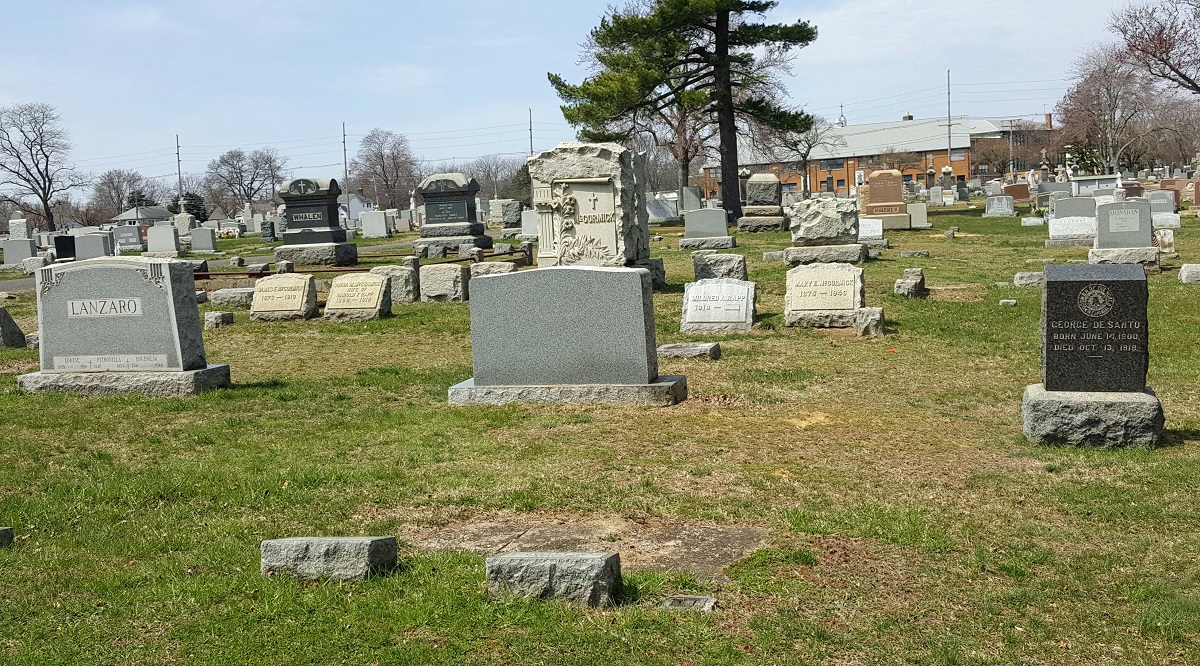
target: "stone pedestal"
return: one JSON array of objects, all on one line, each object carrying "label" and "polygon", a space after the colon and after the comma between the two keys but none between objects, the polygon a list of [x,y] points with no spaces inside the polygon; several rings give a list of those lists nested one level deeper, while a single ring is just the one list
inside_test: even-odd
[{"label": "stone pedestal", "polygon": [[1140,392],[1109,392],[1047,391],[1042,384],[1032,384],[1025,389],[1022,405],[1023,432],[1031,442],[1047,445],[1067,445],[1105,447],[1154,447],[1160,439],[1164,424],[1164,415],[1160,401],[1152,390],[1147,388]]},{"label": "stone pedestal", "polygon": [[680,239],[679,250],[699,250],[710,249],[714,250],[723,249],[732,249],[736,247],[736,241],[734,237],[730,236],[725,236],[721,237],[695,238],[686,238]]},{"label": "stone pedestal", "polygon": [[793,266],[804,265],[816,263],[843,263],[858,264],[868,260],[868,245],[861,243],[853,244],[798,247],[787,248],[783,252],[783,258],[785,262]]},{"label": "stone pedestal", "polygon": [[788,229],[788,218],[784,216],[782,207],[773,207],[772,214],[757,215],[751,215],[750,212],[763,212],[761,211],[751,211],[752,207],[748,206],[743,209],[745,215],[737,220],[737,227],[739,231],[752,233],[770,231],[784,231]]},{"label": "stone pedestal", "polygon": [[18,388],[27,393],[72,393],[81,395],[98,396],[137,394],[153,397],[178,397],[194,395],[204,391],[231,387],[230,368],[227,364],[211,364],[202,369],[173,372],[108,372],[60,373],[36,372],[18,376]]},{"label": "stone pedestal", "polygon": [[685,376],[661,375],[653,383],[630,385],[608,384],[520,385],[500,385],[476,386],[473,377],[449,388],[448,398],[451,405],[501,405],[515,403],[574,404],[605,404],[652,407],[674,405],[687,399],[687,384]]},{"label": "stone pedestal", "polygon": [[353,266],[357,264],[358,251],[355,243],[319,243],[299,245],[284,245],[274,249],[274,257],[277,262],[284,261],[289,261],[298,266]]},{"label": "stone pedestal", "polygon": [[882,220],[884,230],[907,230],[912,228],[910,215],[906,213],[902,214],[887,214],[877,215],[878,218]]},{"label": "stone pedestal", "polygon": [[1145,247],[1141,248],[1094,248],[1089,250],[1088,263],[1093,264],[1128,264],[1157,265],[1159,261],[1159,250],[1155,247]]},{"label": "stone pedestal", "polygon": [[851,328],[860,336],[880,336],[884,334],[884,317],[883,308],[860,308],[852,310],[795,310],[785,312],[785,325],[790,327],[813,328]]}]

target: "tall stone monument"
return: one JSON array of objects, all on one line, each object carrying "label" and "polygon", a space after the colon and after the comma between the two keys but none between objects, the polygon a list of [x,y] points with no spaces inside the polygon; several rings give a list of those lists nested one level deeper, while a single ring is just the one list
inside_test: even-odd
[{"label": "tall stone monument", "polygon": [[568,142],[530,158],[529,167],[533,190],[533,204],[539,215],[537,261],[538,267],[559,266],[641,267],[650,270],[656,286],[666,284],[662,259],[650,259],[648,216],[646,207],[644,157],[618,144],[608,143],[593,144]]},{"label": "tall stone monument", "polygon": [[772,173],[752,174],[746,182],[745,191],[746,204],[743,208],[743,216],[737,220],[738,231],[757,232],[787,229],[787,218],[784,214],[782,206],[782,184],[778,176]]},{"label": "tall stone monument", "polygon": [[424,256],[430,252],[430,248],[437,248],[435,254],[444,255],[448,251],[454,251],[464,244],[485,249],[493,247],[493,239],[485,233],[485,225],[478,220],[475,196],[480,189],[478,182],[461,173],[442,173],[429,176],[420,183],[416,191],[424,198],[425,220],[420,230],[420,238],[414,242],[414,247]]},{"label": "tall stone monument", "polygon": [[864,208],[864,215],[881,219],[885,230],[909,229],[911,225],[906,204],[903,199],[903,174],[897,170],[881,170],[870,173],[869,201]]},{"label": "tall stone monument", "polygon": [[192,267],[186,262],[138,257],[109,257],[43,267],[36,276],[39,333],[40,371],[18,377],[18,387],[30,393],[67,392],[94,395],[136,393],[157,396],[181,396],[230,385],[229,365],[209,365],[206,360]]},{"label": "tall stone monument", "polygon": [[784,250],[784,260],[794,266],[816,263],[861,263],[868,258],[868,245],[859,242],[859,220],[857,206],[853,199],[833,198],[818,198],[796,201],[789,209],[791,235],[794,247]]},{"label": "tall stone monument", "polygon": [[275,261],[290,261],[299,266],[314,266],[319,265],[348,266],[357,264],[357,245],[347,241],[346,232],[340,225],[338,199],[342,191],[336,179],[321,179],[299,178],[283,182],[279,195],[287,205],[283,220],[286,229],[280,235],[284,244],[274,250]]},{"label": "tall stone monument", "polygon": [[1023,398],[1022,411],[1024,434],[1032,441],[1042,444],[1065,444],[1107,447],[1124,446],[1155,446],[1161,435],[1165,418],[1158,397],[1145,385],[1149,360],[1147,307],[1148,291],[1144,268],[1131,264],[1105,265],[1046,265],[1041,324],[1041,383],[1027,386]]}]

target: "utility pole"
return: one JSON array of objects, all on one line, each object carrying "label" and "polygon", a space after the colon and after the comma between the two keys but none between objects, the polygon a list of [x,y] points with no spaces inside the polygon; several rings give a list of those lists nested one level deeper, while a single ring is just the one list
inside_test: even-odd
[{"label": "utility pole", "polygon": [[953,125],[951,113],[951,70],[947,69],[947,123],[948,145],[947,150],[948,166],[952,166],[952,127]]},{"label": "utility pole", "polygon": [[183,193],[181,162],[180,143],[178,134],[176,134],[176,145],[177,167],[177,177],[178,191],[181,197]]},{"label": "utility pole", "polygon": [[[342,123],[343,163],[344,168],[343,173],[343,188],[349,188],[348,175],[348,159],[347,140],[345,122]],[[347,189],[343,189],[347,196],[347,210],[349,210],[349,192]]]},{"label": "utility pole", "polygon": [[534,153],[533,131],[532,122],[532,110],[533,109],[529,108],[529,130],[530,152],[531,157]]}]

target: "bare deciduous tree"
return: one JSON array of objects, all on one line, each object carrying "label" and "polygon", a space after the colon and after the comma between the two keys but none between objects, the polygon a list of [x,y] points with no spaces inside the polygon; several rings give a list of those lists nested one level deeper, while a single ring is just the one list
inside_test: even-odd
[{"label": "bare deciduous tree", "polygon": [[272,148],[264,148],[247,153],[240,149],[227,151],[208,164],[207,171],[208,189],[226,192],[235,209],[247,202],[271,198],[284,179],[284,169],[288,160]]},{"label": "bare deciduous tree", "polygon": [[118,215],[130,207],[130,195],[136,191],[162,203],[169,194],[169,189],[158,181],[146,178],[136,170],[118,169],[111,169],[100,174],[93,182],[90,206],[98,214],[110,219]]},{"label": "bare deciduous tree", "polygon": [[1123,48],[1122,59],[1157,78],[1196,94],[1200,94],[1200,0],[1155,0],[1151,2],[1129,5],[1111,15],[1110,29],[1121,37]]},{"label": "bare deciduous tree", "polygon": [[374,127],[361,141],[358,153],[351,162],[349,175],[353,185],[346,186],[362,190],[364,195],[370,197],[380,209],[396,208],[401,209],[408,207],[410,193],[419,181],[419,165],[404,135]]},{"label": "bare deciduous tree", "polygon": [[[68,134],[59,124],[59,116],[53,106],[43,103],[26,103],[0,108],[0,184],[12,188],[6,198],[24,210],[43,218],[48,230],[55,231],[55,205],[73,189],[87,185],[87,178],[76,171],[69,161],[71,146]],[[31,197],[37,201],[37,207],[31,207],[22,202],[25,197]]]},{"label": "bare deciduous tree", "polygon": [[525,157],[494,154],[480,157],[469,164],[467,173],[476,178],[482,187],[491,189],[493,198],[498,198],[501,191],[526,162]]},{"label": "bare deciduous tree", "polygon": [[809,175],[811,161],[815,153],[828,153],[836,151],[846,145],[846,140],[837,132],[838,128],[823,117],[814,116],[811,128],[803,132],[778,132],[760,125],[752,126],[750,135],[753,145],[771,159],[801,174],[802,180],[802,196],[807,199],[811,192],[811,185]]}]

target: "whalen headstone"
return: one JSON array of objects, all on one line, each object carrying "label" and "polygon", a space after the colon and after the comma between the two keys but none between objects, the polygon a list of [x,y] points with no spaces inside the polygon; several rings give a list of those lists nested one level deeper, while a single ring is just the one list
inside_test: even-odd
[{"label": "whalen headstone", "polygon": [[[558,267],[481,276],[471,284],[471,330],[474,377],[449,389],[450,404],[503,404],[513,402],[576,402],[662,406],[674,404],[686,398],[686,379],[681,376],[658,376],[651,273],[644,269],[597,267]],[[526,306],[531,302],[539,304],[535,309]]]},{"label": "whalen headstone", "polygon": [[335,179],[299,178],[283,182],[279,194],[286,206],[283,223],[286,229],[281,235],[284,244],[274,250],[275,261],[290,261],[299,266],[320,265],[347,266],[357,264],[357,245],[347,241],[346,231],[340,224],[338,199],[342,192],[341,187]]},{"label": "whalen headstone", "polygon": [[17,385],[26,392],[69,392],[96,395],[136,393],[158,396],[179,396],[231,385],[228,365],[208,365],[205,356],[192,267],[184,262],[136,257],[113,257],[48,266],[39,270],[36,277],[41,371],[20,376]]},{"label": "whalen headstone", "polygon": [[1146,274],[1139,265],[1047,265],[1042,314],[1042,383],[1026,388],[1022,409],[1025,435],[1037,443],[1112,446],[1134,445],[1151,446],[1157,442],[1163,428],[1163,414],[1158,398],[1145,386],[1149,361]]}]

